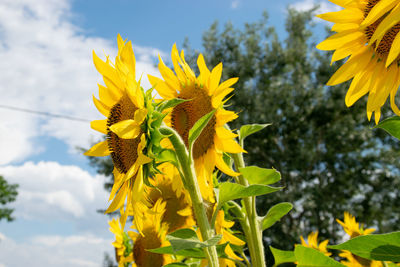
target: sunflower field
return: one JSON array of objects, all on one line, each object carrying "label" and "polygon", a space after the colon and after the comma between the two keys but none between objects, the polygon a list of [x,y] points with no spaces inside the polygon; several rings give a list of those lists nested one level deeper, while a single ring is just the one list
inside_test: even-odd
[{"label": "sunflower field", "polygon": [[[334,23],[326,40],[316,45],[319,50],[334,51],[331,55],[321,52],[309,53],[310,37],[305,25],[311,21],[311,13],[299,14],[292,10],[286,25],[289,37],[285,47],[279,45],[271,28],[264,28],[264,23],[249,25],[242,35],[228,24],[222,34],[218,33],[216,24],[204,35],[205,53],[193,52],[188,45],[180,51],[174,43],[169,59],[158,58],[159,77],[148,75],[152,88],[143,88],[136,74],[136,62],[131,42],[117,36],[118,54],[115,59],[102,60],[93,52],[94,65],[103,78],[104,84],[99,84],[98,97],[93,97],[94,104],[105,119],[91,121],[91,127],[104,135],[104,139],[85,152],[86,156],[99,157],[110,156],[112,163],[109,203],[104,212],[116,215],[108,224],[114,236],[115,259],[120,267],[197,266],[336,266],[400,266],[400,235],[397,216],[390,223],[381,221],[382,213],[391,213],[387,203],[398,208],[398,197],[374,200],[365,196],[386,168],[399,171],[394,159],[398,155],[387,147],[399,148],[396,138],[400,140],[400,111],[396,103],[396,95],[400,82],[400,0],[329,0],[343,9],[339,11],[316,15],[321,19]],[[374,121],[373,128],[380,128],[386,131],[365,127],[361,130],[358,123],[365,115],[362,110],[366,106],[366,119]],[[290,126],[269,124],[283,114],[295,122]],[[388,229],[387,233],[373,234],[377,229],[365,227],[363,219],[369,225],[379,221],[379,230]],[[349,211],[374,214],[357,220]],[[350,192],[352,179],[360,181],[361,189]],[[386,188],[399,186],[399,177],[395,176]],[[295,151],[285,150],[292,142],[303,148]],[[317,78],[328,77],[327,86],[316,83]],[[332,147],[342,147],[342,152],[328,153]],[[341,102],[353,108],[348,111],[339,108]],[[387,101],[395,116],[389,118],[390,110],[385,110]],[[268,131],[277,135],[270,137],[261,137]],[[329,111],[331,121],[321,116]],[[343,88],[346,93],[337,93],[336,88]],[[365,165],[375,166],[373,170],[366,170]],[[268,43],[267,47],[259,47],[259,43]],[[278,71],[281,79],[273,78]],[[333,235],[328,236],[328,224]],[[342,170],[340,179],[334,177]],[[268,65],[268,70],[257,67]],[[245,164],[257,162],[260,166]]]}]

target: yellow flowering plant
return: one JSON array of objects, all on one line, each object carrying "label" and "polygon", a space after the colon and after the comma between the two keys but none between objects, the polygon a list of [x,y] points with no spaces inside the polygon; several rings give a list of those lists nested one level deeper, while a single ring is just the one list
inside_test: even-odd
[{"label": "yellow flowering plant", "polygon": [[[233,132],[227,124],[239,116],[234,112],[226,109],[226,104],[238,78],[231,78],[221,83],[222,63],[211,69],[207,67],[203,55],[199,55],[197,61],[199,76],[195,73],[185,60],[184,51],[180,51],[173,45],[171,55],[173,69],[169,68],[160,57],[158,66],[161,78],[148,75],[152,88],[143,88],[140,80],[136,79],[135,58],[131,42],[127,42],[118,34],[118,54],[114,62],[107,57],[104,62],[93,52],[94,64],[103,77],[104,85],[99,85],[99,98],[93,97],[94,104],[105,119],[93,121],[90,127],[106,135],[106,140],[95,145],[84,154],[91,156],[111,156],[114,166],[114,182],[109,199],[111,203],[105,213],[119,211],[119,220],[110,221],[111,230],[115,235],[116,258],[120,266],[250,266],[265,267],[262,233],[292,209],[291,203],[280,203],[274,206],[263,217],[256,213],[256,196],[274,193],[282,188],[270,186],[280,180],[280,173],[273,169],[266,169],[253,166],[246,167],[243,158],[245,137],[266,128],[267,124],[246,125]],[[131,231],[125,232],[128,223]],[[243,252],[246,246],[249,254]]]}]

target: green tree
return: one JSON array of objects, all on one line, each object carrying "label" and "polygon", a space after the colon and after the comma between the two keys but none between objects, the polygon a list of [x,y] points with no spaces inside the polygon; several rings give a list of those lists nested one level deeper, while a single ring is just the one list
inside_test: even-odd
[{"label": "green tree", "polygon": [[1,176],[0,177],[0,221],[3,219],[9,221],[9,222],[14,220],[14,219],[11,215],[14,209],[9,208],[5,207],[6,204],[15,201],[18,193],[17,190],[18,185],[16,184],[8,184],[6,180]]}]

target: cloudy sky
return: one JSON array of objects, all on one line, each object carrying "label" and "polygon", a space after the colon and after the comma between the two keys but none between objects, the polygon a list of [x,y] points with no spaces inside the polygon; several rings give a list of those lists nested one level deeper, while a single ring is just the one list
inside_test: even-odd
[{"label": "cloudy sky", "polygon": [[[304,11],[319,2],[322,13],[336,9],[326,1],[308,0],[286,0],[282,1],[262,0],[247,1],[237,0],[178,1],[80,0],[0,0],[0,148],[0,174],[10,183],[19,184],[17,201],[12,204],[16,220],[11,223],[0,221],[0,266],[101,266],[104,251],[112,254],[113,235],[108,231],[107,217],[95,211],[106,207],[108,195],[103,188],[104,178],[89,166],[87,159],[78,152],[77,147],[88,147],[91,142],[99,138],[86,122],[37,115],[10,109],[14,107],[75,117],[88,121],[101,118],[91,101],[92,94],[97,95],[97,83],[101,83],[101,78],[92,64],[92,49],[98,54],[116,56],[116,37],[118,33],[132,41],[137,60],[137,74],[146,73],[158,76],[154,64],[157,54],[168,55],[173,43],[181,44],[187,35],[193,48],[201,49],[201,35],[216,19],[223,23],[230,20],[239,28],[243,23],[258,20],[264,10],[269,11],[271,22],[279,31],[283,30],[285,11],[287,4]],[[146,79],[144,85],[149,85]]]}]

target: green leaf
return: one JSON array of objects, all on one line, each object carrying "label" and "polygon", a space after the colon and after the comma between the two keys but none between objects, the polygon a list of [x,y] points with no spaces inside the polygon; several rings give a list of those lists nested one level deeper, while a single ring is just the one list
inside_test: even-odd
[{"label": "green leaf", "polygon": [[230,200],[242,198],[267,194],[278,191],[283,187],[272,187],[265,185],[253,185],[245,186],[235,183],[225,182],[219,184],[219,207],[225,202]]},{"label": "green leaf", "polygon": [[208,240],[202,242],[199,240],[195,231],[191,229],[180,229],[168,235],[167,234],[167,238],[171,244],[172,247],[175,252],[181,250],[186,249],[199,248],[203,248],[216,245],[221,239],[223,235],[217,235]]},{"label": "green leaf", "polygon": [[394,137],[398,139],[400,139],[400,118],[399,116],[395,116],[386,119],[382,121],[377,125],[373,128],[380,128],[386,131]]},{"label": "green leaf", "polygon": [[167,100],[162,102],[157,106],[157,110],[161,112],[165,110],[165,109],[172,108],[184,102],[189,101],[192,99],[187,99],[173,98],[175,99]]},{"label": "green leaf", "polygon": [[[206,258],[206,256],[203,249],[201,248],[197,248],[185,249],[177,251],[174,251],[173,247],[172,246],[168,246],[166,247],[162,247],[154,249],[148,249],[146,250],[153,253],[162,254],[170,254],[179,256],[183,256],[191,258],[197,258],[201,259],[202,258]],[[225,249],[228,244],[229,243],[226,243],[217,245],[216,246],[218,256],[223,258],[227,258],[227,256],[225,253]]]},{"label": "green leaf", "polygon": [[250,184],[258,184],[267,185],[272,184],[280,180],[281,178],[280,173],[274,169],[268,169],[262,168],[255,166],[249,166],[247,167],[239,168],[240,173],[242,174],[245,179],[249,181]]},{"label": "green leaf", "polygon": [[328,248],[335,249],[343,250],[347,250],[356,255],[367,259],[381,261],[389,261],[400,262],[400,232],[394,232],[392,233],[384,234],[364,235],[353,238],[341,244],[332,246],[328,246]]},{"label": "green leaf", "polygon": [[267,229],[273,225],[278,221],[285,215],[293,208],[293,204],[286,202],[281,203],[277,204],[270,208],[266,215],[262,218],[262,230],[263,230]]},{"label": "green leaf", "polygon": [[263,129],[272,124],[250,124],[248,125],[244,125],[240,128],[239,135],[240,141],[243,141],[246,137]]},{"label": "green leaf", "polygon": [[200,135],[203,130],[214,115],[214,114],[216,110],[213,110],[199,119],[193,126],[190,130],[189,133],[188,139],[189,143],[189,151],[190,151],[192,146],[196,140]]},{"label": "green leaf", "polygon": [[294,251],[287,251],[276,249],[270,246],[271,247],[269,247],[274,257],[275,261],[274,267],[275,266],[277,266],[283,263],[295,262],[296,260],[295,256]]},{"label": "green leaf", "polygon": [[325,255],[321,252],[315,249],[302,246],[298,244],[295,248],[295,255],[297,262],[297,266],[300,267],[343,267],[346,266],[342,264]]}]

